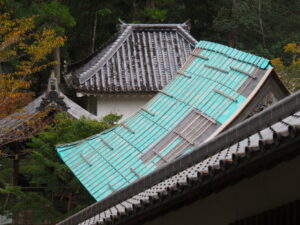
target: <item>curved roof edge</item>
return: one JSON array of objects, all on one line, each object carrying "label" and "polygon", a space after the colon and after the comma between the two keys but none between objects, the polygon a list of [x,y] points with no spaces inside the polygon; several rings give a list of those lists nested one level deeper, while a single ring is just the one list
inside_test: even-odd
[{"label": "curved roof edge", "polygon": [[[157,170],[122,189],[112,194],[101,201],[93,204],[57,224],[60,225],[74,225],[83,222],[88,225],[97,223],[104,224],[111,221],[112,218],[117,219],[125,218],[124,215],[127,215],[126,211],[118,211],[119,208],[126,208],[126,204],[130,205],[134,205],[138,208],[145,203],[149,202],[152,198],[156,199],[165,192],[169,192],[167,187],[172,184],[172,177],[175,187],[180,182],[183,184],[198,179],[184,178],[186,176],[193,176],[193,172],[189,170],[204,160],[213,156],[246,139],[246,141],[243,145],[246,152],[241,154],[251,153],[251,146],[249,146],[249,138],[258,135],[258,141],[262,143],[255,150],[262,148],[264,149],[268,146],[279,146],[275,139],[282,141],[288,137],[295,137],[299,138],[300,122],[300,90],[276,103],[265,110],[256,114],[255,115],[231,128],[218,136],[207,142],[195,147],[194,151],[191,152],[158,169]],[[105,211],[113,208],[116,210],[116,214],[112,214],[110,210],[107,218]],[[271,126],[275,126],[269,132],[262,134],[257,132],[262,132]],[[133,198],[141,193],[145,193],[145,198]],[[202,176],[203,173],[196,173],[194,176]],[[147,189],[149,192],[145,192]],[[126,201],[132,199],[132,201]]]},{"label": "curved roof edge", "polygon": [[[178,36],[182,38],[187,42],[193,46],[198,42],[189,34],[189,26],[187,22],[186,22],[182,24],[127,24],[123,23],[118,26],[120,26],[120,30],[117,37],[116,36],[111,40],[104,46],[81,62],[75,64],[75,68],[65,77],[69,86],[76,89],[81,90],[81,85],[85,84],[85,83],[90,81],[91,77],[93,77],[100,67],[101,69],[114,55],[121,48],[124,43],[129,37],[133,31],[139,31],[147,30],[160,31],[164,29],[176,30]],[[118,64],[120,63],[115,62],[114,67],[124,67]],[[169,49],[168,45],[168,51],[175,51],[174,47]],[[144,41],[144,45],[148,45],[147,39],[142,41]],[[155,63],[150,60],[150,67]],[[180,57],[184,57],[184,53],[180,53]],[[129,64],[134,62],[129,58]],[[181,49],[181,51],[190,51],[185,49]],[[179,42],[177,48],[181,48]],[[113,76],[113,74],[105,75],[106,76]],[[134,53],[137,50],[132,50],[134,51],[132,54],[138,54]],[[153,54],[152,53],[144,53],[147,54]],[[187,48],[185,45],[183,48]],[[175,66],[174,64],[169,66]],[[172,62],[167,62],[170,64]]]}]

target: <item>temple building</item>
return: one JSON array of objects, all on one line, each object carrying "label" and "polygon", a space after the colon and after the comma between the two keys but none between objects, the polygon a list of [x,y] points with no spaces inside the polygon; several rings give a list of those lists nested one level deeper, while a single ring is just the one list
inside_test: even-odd
[{"label": "temple building", "polygon": [[[95,199],[100,201],[132,184],[189,153],[194,151],[195,147],[211,140],[224,131],[261,111],[289,94],[278,78],[269,60],[233,48],[207,41],[200,41],[181,68],[176,73],[173,80],[155,95],[145,106],[140,108],[137,113],[128,118],[119,125],[87,139],[68,144],[58,146],[57,151],[59,155]],[[233,136],[232,141],[236,141]]]},{"label": "temple building", "polygon": [[69,73],[65,76],[67,82],[70,87],[76,90],[78,97],[87,96],[88,105],[86,109],[100,118],[110,113],[122,114],[124,119],[138,111],[140,107],[144,105],[176,75],[176,71],[182,66],[193,50],[197,42],[189,33],[189,23],[177,24],[126,24],[122,22],[119,26],[119,31],[118,35],[88,58],[69,66]]},{"label": "temple building", "polygon": [[61,222],[57,225],[142,225],[180,225],[184,224],[195,225],[201,224],[206,225],[295,225],[300,224],[300,182],[298,178],[300,174],[300,90],[296,93],[287,97],[264,110],[243,121],[207,142],[199,145],[195,145],[193,151],[171,162],[124,188],[113,193],[104,199],[82,210]]}]

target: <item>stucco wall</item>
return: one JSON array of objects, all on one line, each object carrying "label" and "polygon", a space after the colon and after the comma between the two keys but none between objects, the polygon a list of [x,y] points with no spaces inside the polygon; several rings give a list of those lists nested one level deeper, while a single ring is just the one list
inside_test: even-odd
[{"label": "stucco wall", "polygon": [[291,161],[283,163],[268,171],[265,171],[251,178],[246,179],[233,186],[228,187],[222,191],[209,196],[194,203],[169,213],[164,216],[160,216],[153,220],[146,223],[148,225],[181,225],[185,224],[192,225],[228,225],[229,223],[264,211],[293,201],[300,198],[300,156]]},{"label": "stucco wall", "polygon": [[122,120],[123,120],[134,114],[136,112],[150,100],[153,96],[153,95],[148,94],[150,95],[102,95],[97,97],[97,116],[100,118],[110,113],[114,113],[121,114],[123,115]]}]

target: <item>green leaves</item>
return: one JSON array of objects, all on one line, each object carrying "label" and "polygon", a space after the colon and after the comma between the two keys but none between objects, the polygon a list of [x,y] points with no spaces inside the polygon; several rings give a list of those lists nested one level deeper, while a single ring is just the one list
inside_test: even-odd
[{"label": "green leaves", "polygon": [[38,15],[37,19],[38,23],[46,25],[46,26],[56,30],[57,32],[61,34],[65,34],[65,30],[66,28],[75,26],[76,23],[74,18],[71,15],[68,7],[64,5],[57,1],[51,1],[49,2],[37,3],[33,3],[32,8],[33,12]]},{"label": "green leaves", "polygon": [[122,115],[120,115],[109,113],[111,114],[106,115],[103,119],[103,122],[107,123],[109,126],[112,126],[116,124],[122,117]]},{"label": "green leaves", "polygon": [[51,221],[55,223],[94,202],[94,200],[58,156],[54,148],[58,144],[71,142],[79,140],[101,132],[106,129],[111,128],[122,117],[119,115],[110,114],[101,121],[94,121],[83,118],[77,120],[64,113],[59,113],[55,115],[54,123],[36,136],[32,138],[31,142],[27,146],[30,150],[22,150],[30,152],[27,156],[20,161],[20,177],[22,177],[21,187],[10,185],[10,176],[12,172],[10,160],[1,160],[0,175],[0,202],[6,202],[8,203],[0,206],[0,212],[10,212],[16,215],[25,211],[31,211],[33,216],[31,224],[41,223],[45,220]]},{"label": "green leaves", "polygon": [[99,15],[102,16],[106,16],[111,14],[113,12],[108,8],[104,8],[97,11],[98,16]]}]

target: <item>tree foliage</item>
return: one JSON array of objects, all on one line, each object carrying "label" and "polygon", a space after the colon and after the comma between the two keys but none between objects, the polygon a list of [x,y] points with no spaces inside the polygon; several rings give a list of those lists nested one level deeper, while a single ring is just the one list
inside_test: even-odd
[{"label": "tree foliage", "polygon": [[47,60],[47,55],[49,55],[55,47],[63,45],[65,38],[58,36],[52,29],[43,29],[39,31],[35,29],[34,17],[18,19],[12,19],[9,13],[0,14],[0,118],[2,118],[13,112],[26,104],[30,99],[33,93],[27,92],[31,84],[31,80],[29,76],[38,72],[54,63]]},{"label": "tree foliage", "polygon": [[[83,59],[112,39],[118,31],[119,18],[126,23],[182,23],[190,19],[191,27],[191,34],[198,40],[207,40],[221,43],[262,56],[272,59],[272,63],[280,76],[292,91],[300,88],[299,73],[300,61],[299,57],[300,35],[300,0],[294,0],[178,0],[65,0],[0,0],[0,118],[20,108],[27,103],[35,91],[42,90],[46,82],[49,71],[43,69],[55,63],[46,56],[54,50],[61,46],[61,58],[71,64]],[[0,199],[5,204],[0,205],[2,211],[19,212],[27,208],[36,212],[35,223],[43,218],[56,221],[74,212],[93,201],[83,188],[57,156],[54,151],[54,145],[78,140],[90,136],[114,125],[119,118],[119,115],[110,115],[101,122],[82,120],[76,121],[61,114],[56,117],[56,123],[33,139],[25,149],[16,149],[25,153],[26,159],[21,161],[20,176],[21,186],[29,187],[42,188],[35,191],[25,191],[22,187],[13,186],[11,181],[12,165],[11,159],[6,158],[0,160]],[[7,205],[12,198],[6,196],[15,196],[15,204]],[[60,36],[56,34],[68,36],[68,40]]]},{"label": "tree foliage", "polygon": [[300,89],[300,44],[292,43],[288,43],[288,44],[284,46],[283,50],[284,54],[285,57],[272,59],[271,61],[280,77],[284,81],[286,85],[291,91],[295,91]]},{"label": "tree foliage", "polygon": [[[0,205],[0,214],[6,211],[12,212],[14,214],[19,214],[25,211],[30,211],[32,215],[32,224],[46,221],[57,222],[86,206],[94,201],[65,164],[59,158],[54,149],[55,145],[60,144],[67,143],[83,139],[109,128],[118,121],[121,117],[111,114],[104,118],[104,120],[99,122],[82,118],[78,120],[71,118],[66,113],[57,113],[55,117],[54,123],[36,136],[28,143],[27,150],[31,152],[22,160],[20,168],[21,180],[19,186],[12,186],[9,180],[9,176],[11,172],[9,168],[10,161],[1,160],[2,167],[0,167],[0,201],[8,203]],[[14,201],[6,199],[9,194]]]}]

